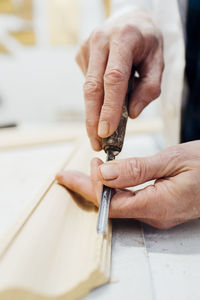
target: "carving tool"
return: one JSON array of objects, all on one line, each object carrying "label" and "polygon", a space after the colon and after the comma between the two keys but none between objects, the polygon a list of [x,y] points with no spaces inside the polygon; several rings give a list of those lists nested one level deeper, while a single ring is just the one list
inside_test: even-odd
[{"label": "carving tool", "polygon": [[[117,155],[121,152],[123,145],[126,128],[127,121],[128,117],[128,104],[131,91],[131,88],[133,77],[135,70],[132,70],[128,85],[128,89],[126,95],[123,107],[122,114],[118,127],[116,130],[110,137],[102,139],[102,148],[105,152],[107,154],[107,158],[106,161],[109,161],[114,160]],[[104,185],[103,184],[102,190],[99,211],[97,225],[97,233],[100,234],[105,234],[106,232],[109,212],[110,202],[112,197],[113,191],[113,189]]]}]

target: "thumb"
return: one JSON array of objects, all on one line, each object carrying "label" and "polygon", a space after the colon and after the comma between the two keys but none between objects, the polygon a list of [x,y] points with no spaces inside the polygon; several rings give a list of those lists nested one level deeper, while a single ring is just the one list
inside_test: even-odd
[{"label": "thumb", "polygon": [[105,163],[98,167],[98,176],[100,181],[104,184],[110,187],[115,188],[122,188],[134,186],[141,184],[154,179],[158,179],[167,176],[172,176],[176,175],[179,163],[180,158],[179,151],[175,150],[175,147],[171,147],[162,151],[155,155],[147,157],[135,158],[131,158],[122,160],[118,160]]}]

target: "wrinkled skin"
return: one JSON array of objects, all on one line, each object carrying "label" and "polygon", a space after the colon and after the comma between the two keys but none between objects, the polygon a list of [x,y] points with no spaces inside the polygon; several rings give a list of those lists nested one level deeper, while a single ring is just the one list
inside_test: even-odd
[{"label": "wrinkled skin", "polygon": [[93,149],[97,151],[101,150],[101,139],[110,136],[117,128],[121,115],[124,100],[132,67],[134,64],[140,77],[134,79],[134,90],[132,93],[129,105],[129,116],[133,118],[137,117],[140,113],[149,103],[160,95],[161,83],[161,79],[164,66],[163,53],[163,43],[161,33],[147,13],[141,10],[137,10],[109,19],[99,28],[95,29],[89,37],[81,46],[76,58],[77,62],[84,74],[86,78],[84,85],[84,94],[86,113],[86,122],[87,132]]},{"label": "wrinkled skin", "polygon": [[[92,148],[97,151],[101,150],[100,138],[110,136],[117,128],[121,115],[121,111],[132,66],[136,66],[140,78],[134,78],[134,86],[129,105],[129,115],[133,118],[137,117],[146,105],[158,97],[160,93],[161,78],[164,66],[163,59],[163,44],[161,34],[147,13],[140,11],[133,11],[118,17],[110,19],[100,28],[96,29],[82,45],[77,56],[77,61],[86,77],[84,88],[84,94],[86,110],[86,125]],[[101,193],[102,183],[115,189],[115,193],[111,201],[110,212],[110,218],[134,218],[161,229],[166,229],[200,216],[200,140],[168,148],[153,156],[142,158],[131,158],[104,163],[98,159],[93,159],[91,163],[91,176],[87,176],[82,173],[75,171],[61,172],[56,177],[59,183],[78,193],[98,206]],[[125,188],[137,186],[150,180],[155,180],[154,184],[135,192]]]},{"label": "wrinkled skin", "polygon": [[[168,148],[153,156],[142,158],[131,158],[104,163],[97,158],[92,160],[91,165],[91,177],[79,172],[75,171],[60,172],[57,176],[58,182],[73,191],[78,193],[98,206],[101,192],[102,184],[104,184],[115,189],[115,193],[112,199],[110,209],[110,218],[134,218],[161,229],[167,229],[183,222],[200,217],[200,140],[188,143],[182,144]],[[127,187],[133,187],[139,184],[146,182],[150,180],[155,180],[154,184],[137,191],[128,190]]]}]

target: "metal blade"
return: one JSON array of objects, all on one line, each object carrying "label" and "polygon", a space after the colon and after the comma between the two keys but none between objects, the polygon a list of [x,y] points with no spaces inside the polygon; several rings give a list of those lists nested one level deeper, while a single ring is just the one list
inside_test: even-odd
[{"label": "metal blade", "polygon": [[108,218],[109,209],[111,197],[111,188],[107,187],[108,186],[103,185],[103,189],[102,190],[100,206],[99,211],[97,226],[97,233],[100,234],[104,234],[106,233]]},{"label": "metal blade", "polygon": [[[101,196],[101,198],[99,210],[97,225],[97,233],[100,234],[105,234],[106,232],[108,219],[110,203],[112,195],[112,188],[103,185]],[[112,151],[108,151],[107,154],[107,161],[109,161],[115,159],[115,156]]]}]

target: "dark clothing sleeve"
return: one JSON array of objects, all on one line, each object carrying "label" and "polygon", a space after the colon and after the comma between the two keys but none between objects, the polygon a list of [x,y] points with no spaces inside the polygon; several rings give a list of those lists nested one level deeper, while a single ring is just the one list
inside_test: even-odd
[{"label": "dark clothing sleeve", "polygon": [[186,28],[186,66],[185,75],[187,83],[188,88],[188,92],[186,100],[183,104],[182,108],[181,121],[181,142],[185,142],[200,139],[200,0],[189,0],[188,3],[187,19]]}]

